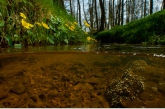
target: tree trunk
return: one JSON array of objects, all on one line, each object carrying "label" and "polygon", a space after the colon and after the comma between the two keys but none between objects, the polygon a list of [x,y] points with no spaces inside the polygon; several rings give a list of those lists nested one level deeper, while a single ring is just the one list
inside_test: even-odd
[{"label": "tree trunk", "polygon": [[94,0],[95,6],[95,12],[96,22],[97,32],[99,30],[98,21],[98,17],[97,6],[97,2],[98,1]]},{"label": "tree trunk", "polygon": [[[88,22],[85,11],[84,0],[83,1],[83,7],[84,15],[84,19],[86,20],[87,24]],[[85,30],[86,32],[86,28],[85,26]]]},{"label": "tree trunk", "polygon": [[126,19],[126,23],[128,23],[130,20],[129,21],[130,17],[130,7],[129,3],[130,5],[130,0],[125,1],[127,2],[127,8],[126,6],[127,13],[126,17],[127,15]]},{"label": "tree trunk", "polygon": [[121,25],[123,25],[124,15],[124,0],[122,0],[122,6],[121,19]]},{"label": "tree trunk", "polygon": [[108,28],[109,30],[111,26],[112,29],[113,16],[112,1],[113,0],[109,0],[109,21]]},{"label": "tree trunk", "polygon": [[101,12],[101,23],[99,31],[103,31],[104,30],[105,18],[105,11],[104,4],[104,0],[102,1],[103,0],[99,0],[100,4]]},{"label": "tree trunk", "polygon": [[72,17],[73,15],[72,4],[72,0],[70,0],[70,10]]},{"label": "tree trunk", "polygon": [[163,9],[165,9],[165,0],[163,0]]},{"label": "tree trunk", "polygon": [[135,19],[135,0],[132,0],[133,4],[131,12],[131,21],[134,21]]},{"label": "tree trunk", "polygon": [[93,28],[93,10],[94,0],[92,0],[92,3],[89,3],[89,7],[90,17],[90,26],[92,30]]},{"label": "tree trunk", "polygon": [[144,18],[146,15],[146,0],[145,0],[144,5]]},{"label": "tree trunk", "polygon": [[82,27],[81,18],[81,9],[80,2],[81,1],[77,0],[78,4],[79,16],[79,21],[80,27]]},{"label": "tree trunk", "polygon": [[116,24],[120,25],[121,18],[120,14],[121,16],[121,0],[119,0],[118,9],[118,23]]},{"label": "tree trunk", "polygon": [[150,14],[154,13],[153,12],[153,0],[150,0]]},{"label": "tree trunk", "polygon": [[112,25],[111,23],[112,27],[114,27],[114,15],[115,17],[114,12],[114,6],[115,8],[114,4],[114,0],[112,0],[113,4],[112,5],[112,11],[113,9],[112,14]]}]

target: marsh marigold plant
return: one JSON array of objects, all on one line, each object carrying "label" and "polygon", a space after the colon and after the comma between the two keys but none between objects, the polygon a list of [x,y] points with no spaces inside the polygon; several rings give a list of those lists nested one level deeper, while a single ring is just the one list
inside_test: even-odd
[{"label": "marsh marigold plant", "polygon": [[27,29],[30,29],[35,26],[27,22],[23,19],[21,20],[22,26],[23,26]]},{"label": "marsh marigold plant", "polygon": [[25,19],[26,19],[26,18],[25,14],[24,14],[20,12],[20,16]]},{"label": "marsh marigold plant", "polygon": [[90,27],[90,26],[85,20],[84,23],[86,27]]},{"label": "marsh marigold plant", "polygon": [[39,25],[37,26],[42,26],[42,24],[38,22],[35,22],[35,24]]},{"label": "marsh marigold plant", "polygon": [[46,28],[47,29],[49,29],[49,27],[46,23],[42,22],[42,26]]}]

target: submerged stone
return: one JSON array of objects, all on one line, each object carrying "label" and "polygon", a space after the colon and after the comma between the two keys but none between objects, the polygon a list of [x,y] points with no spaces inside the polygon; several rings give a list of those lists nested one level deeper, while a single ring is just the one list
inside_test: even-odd
[{"label": "submerged stone", "polygon": [[11,92],[12,92],[19,95],[25,92],[25,85],[24,87],[23,83],[19,83],[17,82],[13,85],[13,89],[12,87]]},{"label": "submerged stone", "polygon": [[107,100],[108,100],[109,104],[110,102],[111,107],[125,107],[125,102],[128,101],[132,100],[132,101],[138,98],[139,94],[141,94],[142,93],[144,89],[144,85],[142,81],[138,76],[133,74],[129,69],[128,71],[123,74],[121,78],[114,79],[108,88],[105,95]]}]

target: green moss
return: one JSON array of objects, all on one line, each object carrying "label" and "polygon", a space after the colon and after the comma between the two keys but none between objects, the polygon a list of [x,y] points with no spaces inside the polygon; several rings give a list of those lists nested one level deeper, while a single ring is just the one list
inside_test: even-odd
[{"label": "green moss", "polygon": [[165,44],[165,10],[163,10],[146,17],[139,20],[134,21],[127,24],[123,26],[117,26],[113,28],[110,30],[101,32],[97,34],[96,39],[104,43],[114,43],[114,42],[118,43],[122,43],[139,44],[145,42],[148,44]]}]

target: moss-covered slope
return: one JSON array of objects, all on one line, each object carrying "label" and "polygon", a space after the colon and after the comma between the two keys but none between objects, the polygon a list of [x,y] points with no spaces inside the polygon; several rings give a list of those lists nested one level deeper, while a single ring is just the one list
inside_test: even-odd
[{"label": "moss-covered slope", "polygon": [[117,26],[109,30],[104,31],[97,34],[96,39],[104,43],[124,43],[137,44],[141,43],[150,44],[165,44],[165,10],[161,10],[163,11],[160,11],[151,15],[136,21],[131,22],[123,26]]}]

